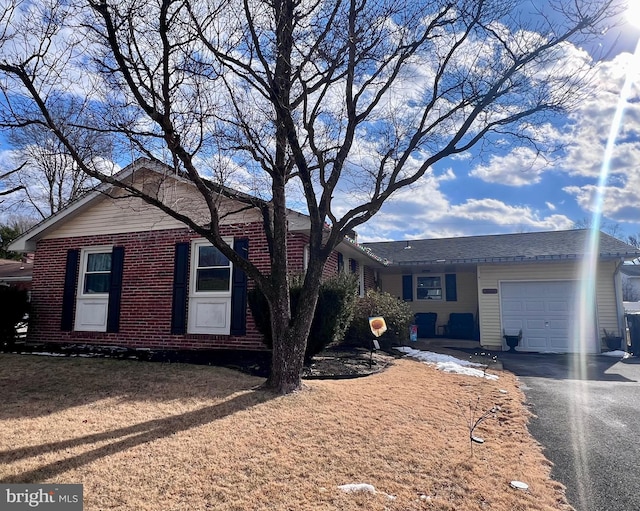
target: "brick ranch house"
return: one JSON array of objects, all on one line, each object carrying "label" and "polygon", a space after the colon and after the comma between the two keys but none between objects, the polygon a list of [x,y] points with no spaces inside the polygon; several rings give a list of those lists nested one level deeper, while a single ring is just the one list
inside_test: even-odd
[{"label": "brick ranch house", "polygon": [[[206,240],[176,220],[119,189],[103,184],[25,233],[11,244],[11,251],[35,251],[31,300],[34,320],[29,329],[29,341],[69,344],[97,344],[162,350],[191,349],[230,349],[265,350],[247,304],[247,290],[251,285],[246,276]],[[118,176],[193,217],[200,218],[206,209],[193,192],[193,185],[159,163],[141,159],[122,170]],[[262,270],[269,268],[269,255],[260,213],[232,200],[220,196],[221,232],[230,244]],[[368,250],[346,240],[339,245],[325,265],[325,277],[348,270],[359,275],[361,294],[374,285],[375,273],[370,263],[383,266]],[[289,217],[288,254],[291,272],[300,273],[304,270],[309,228],[309,218],[290,210]]]},{"label": "brick ranch house", "polygon": [[[208,242],[176,220],[120,190],[104,184],[22,235],[9,248],[14,251],[35,252],[32,286],[33,321],[29,333],[30,341],[108,345],[158,349],[266,349],[247,306],[247,289],[253,284]],[[561,231],[358,244],[354,239],[344,238],[324,267],[325,277],[345,270],[359,275],[360,292],[376,287],[408,302],[418,317],[421,337],[443,336],[477,340],[479,348],[507,350],[503,335],[524,332],[518,351],[554,352],[599,351],[602,330],[625,332],[620,270],[624,262],[640,257],[640,251],[602,232],[599,240],[594,295],[586,303],[588,318],[583,320],[583,339],[576,339],[577,305],[581,297],[580,275],[589,230]],[[156,162],[137,160],[119,175],[193,218],[206,222],[201,216],[206,209],[193,192],[193,185]],[[269,257],[260,213],[221,196],[221,231],[230,243],[263,270],[268,269]],[[289,211],[288,257],[292,273],[304,272],[310,220],[304,215]]]}]

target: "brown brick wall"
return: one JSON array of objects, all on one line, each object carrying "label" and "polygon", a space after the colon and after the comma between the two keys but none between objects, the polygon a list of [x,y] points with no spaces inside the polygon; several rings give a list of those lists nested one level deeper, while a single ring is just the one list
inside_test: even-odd
[{"label": "brown brick wall", "polygon": [[[172,349],[242,349],[258,350],[265,349],[250,312],[247,307],[247,334],[243,337],[195,334],[171,335],[171,311],[175,244],[200,237],[187,228],[134,233],[42,240],[38,243],[33,273],[32,302],[34,320],[29,330],[29,339],[36,342],[46,342],[111,345],[135,348]],[[94,332],[62,332],[60,326],[67,249],[79,249],[101,245],[125,246],[125,252],[120,317],[120,329],[119,333]],[[262,270],[268,271],[270,261],[267,244],[261,224],[254,223],[221,227],[222,236],[249,238],[249,259]],[[304,247],[308,239],[302,234],[291,234],[288,241],[289,259],[292,273],[302,271]],[[337,255],[333,254],[325,269],[325,274],[332,275],[337,267]]]}]

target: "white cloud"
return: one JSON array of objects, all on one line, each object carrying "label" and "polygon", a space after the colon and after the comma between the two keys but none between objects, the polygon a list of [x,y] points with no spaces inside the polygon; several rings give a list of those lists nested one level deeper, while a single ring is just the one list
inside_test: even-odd
[{"label": "white cloud", "polygon": [[517,147],[505,156],[491,155],[488,165],[479,165],[473,168],[469,174],[470,176],[479,178],[486,182],[497,183],[513,186],[524,186],[538,183],[541,181],[543,172],[549,168],[548,163],[545,158],[539,155],[529,147]]},{"label": "white cloud", "polygon": [[549,202],[545,202],[545,204],[549,210],[554,211],[557,209],[555,205],[553,203]]},{"label": "white cloud", "polygon": [[[618,186],[605,186],[601,201],[601,211],[604,216],[615,221],[637,223],[640,216],[640,199],[637,191],[640,189],[640,173],[634,169],[634,171],[629,172],[624,181]],[[592,184],[581,186],[567,186],[563,190],[571,195],[573,195],[581,208],[590,213],[596,212],[600,199],[598,196],[598,187]]]},{"label": "white cloud", "polygon": [[387,203],[372,221],[358,228],[361,241],[384,241],[388,240],[447,237],[485,233],[501,233],[529,231],[570,229],[574,222],[563,214],[555,213],[548,215],[528,205],[508,204],[495,198],[475,199],[468,199],[458,204],[452,204],[439,188],[438,178],[430,178],[411,188],[400,193],[396,199]]},{"label": "white cloud", "polygon": [[[632,87],[610,166],[613,173],[626,173],[631,169],[640,167],[640,141],[637,136],[640,131],[640,67],[633,62],[634,56],[628,53],[621,53],[612,60],[595,64],[590,91],[570,115],[566,126],[554,126],[550,124],[526,126],[525,132],[548,142],[550,146],[563,145],[566,149],[562,156],[548,164],[543,158],[536,157],[536,152],[526,147],[519,147],[504,155],[493,154],[487,164],[475,166],[469,174],[485,181],[515,186],[523,186],[541,182],[544,172],[555,169],[565,172],[570,176],[597,178],[600,173],[605,147],[622,86],[627,72],[633,72],[635,83]],[[579,51],[574,57],[579,61],[585,57]]]},{"label": "white cloud", "polygon": [[570,117],[571,125],[567,136],[570,143],[566,156],[563,160],[561,168],[570,174],[596,178],[599,176],[606,144],[626,73],[631,71],[634,82],[628,99],[611,163],[611,172],[626,173],[631,169],[640,167],[640,141],[637,136],[640,131],[640,66],[633,62],[634,56],[624,53],[616,56],[613,60],[599,63],[596,68],[594,88],[592,93]]}]

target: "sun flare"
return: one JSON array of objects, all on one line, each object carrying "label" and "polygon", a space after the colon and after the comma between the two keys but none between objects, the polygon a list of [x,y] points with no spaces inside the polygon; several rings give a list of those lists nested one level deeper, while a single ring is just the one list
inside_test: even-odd
[{"label": "sun flare", "polygon": [[640,0],[628,0],[626,8],[626,13],[625,17],[628,23],[632,25],[637,28],[640,28]]}]

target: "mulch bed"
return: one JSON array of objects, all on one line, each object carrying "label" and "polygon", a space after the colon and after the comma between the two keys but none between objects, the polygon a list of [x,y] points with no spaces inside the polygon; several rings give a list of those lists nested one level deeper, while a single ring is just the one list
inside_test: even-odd
[{"label": "mulch bed", "polygon": [[[157,351],[146,349],[134,349],[112,346],[41,344],[18,342],[9,349],[5,346],[4,352],[23,353],[50,354],[58,356],[115,358],[168,363],[184,363],[219,366],[235,369],[254,376],[268,377],[270,365],[270,352],[227,350],[193,350]],[[353,378],[378,373],[393,363],[402,354],[378,350],[372,352],[364,348],[343,346],[329,347],[314,357],[310,364],[304,366],[302,375],[303,379],[332,379]]]},{"label": "mulch bed", "polygon": [[362,348],[330,348],[317,355],[309,365],[304,367],[302,377],[306,379],[334,379],[359,377],[380,372],[393,363],[395,359],[401,357],[400,352],[396,355],[383,351],[377,350],[372,353]]}]

